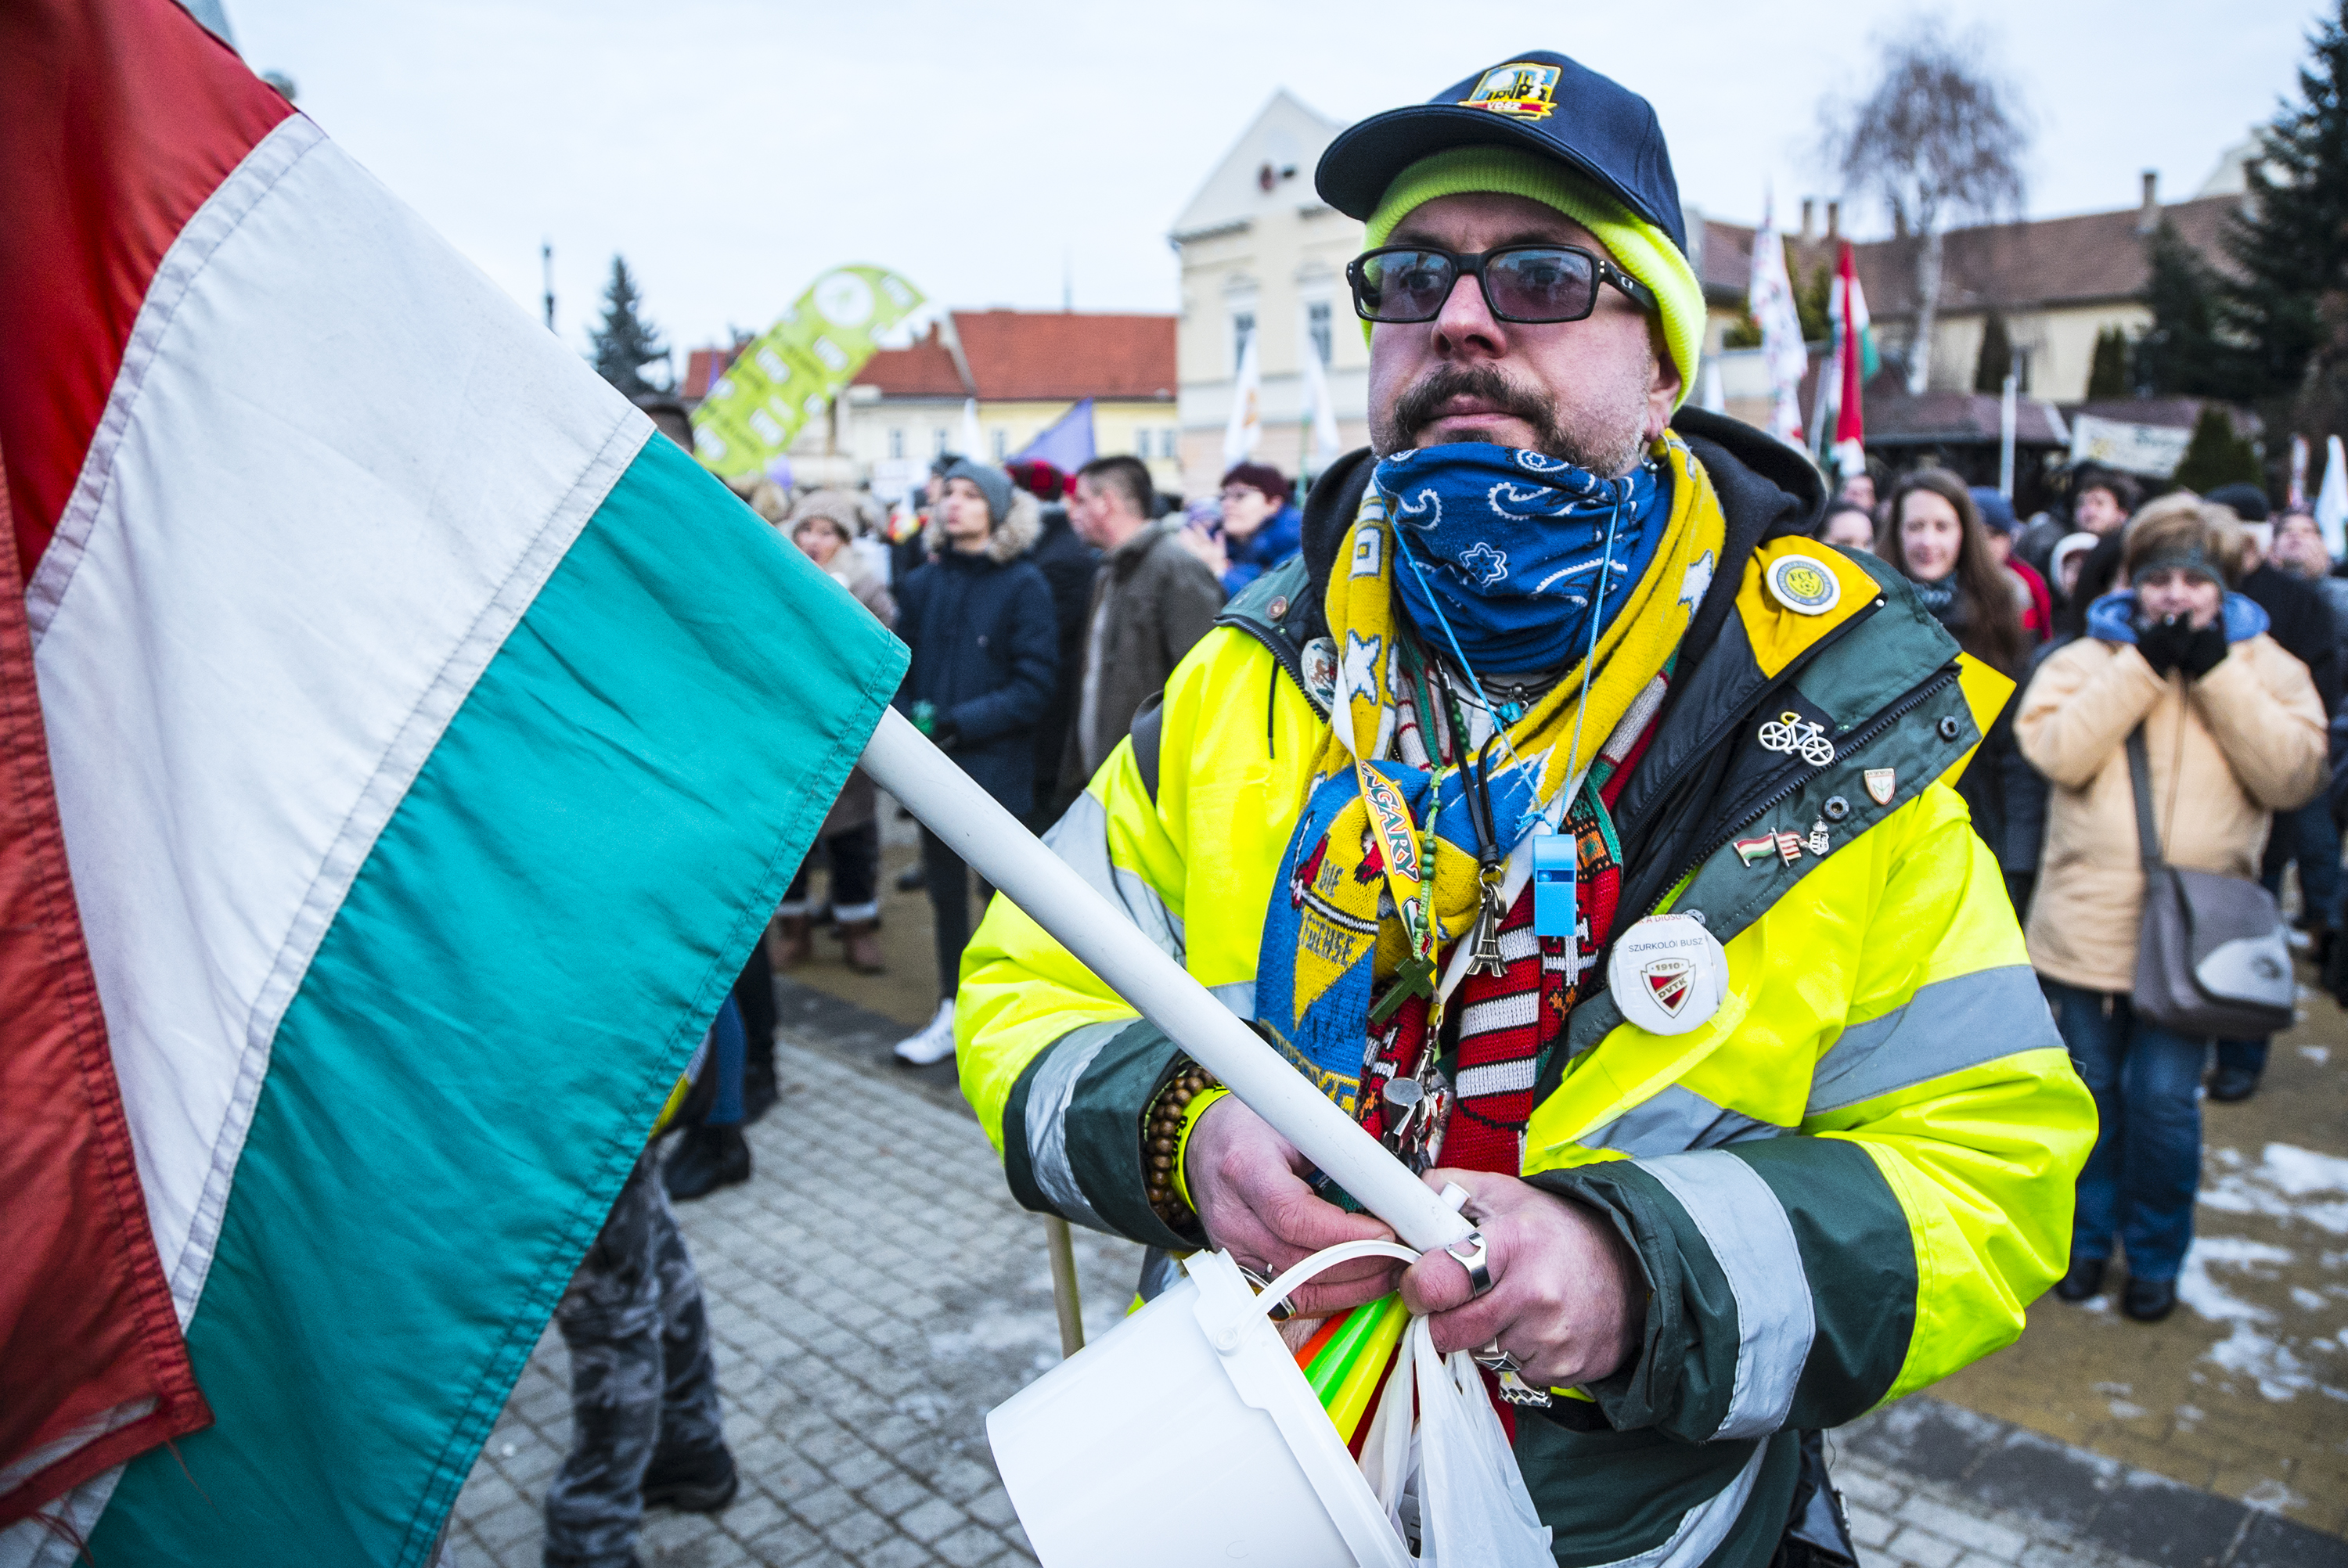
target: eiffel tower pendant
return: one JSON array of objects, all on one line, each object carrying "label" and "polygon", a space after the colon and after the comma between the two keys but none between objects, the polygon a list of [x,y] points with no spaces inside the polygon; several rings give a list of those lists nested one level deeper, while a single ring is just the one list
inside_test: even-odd
[{"label": "eiffel tower pendant", "polygon": [[1507,968],[1498,939],[1498,927],[1504,916],[1496,878],[1487,876],[1479,884],[1480,908],[1473,938],[1472,957],[1468,968],[1468,974],[1505,975]]}]

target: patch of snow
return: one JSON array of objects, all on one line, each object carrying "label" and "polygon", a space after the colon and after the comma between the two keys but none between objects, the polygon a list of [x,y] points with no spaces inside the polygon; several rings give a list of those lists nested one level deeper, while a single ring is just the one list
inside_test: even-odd
[{"label": "patch of snow", "polygon": [[2304,1310],[2311,1311],[2322,1310],[2330,1304],[2322,1293],[2294,1286],[2291,1292],[2294,1303]]},{"label": "patch of snow", "polygon": [[2254,1379],[2262,1397],[2276,1402],[2290,1401],[2301,1391],[2315,1385],[2304,1366],[2287,1346],[2260,1333],[2248,1322],[2236,1322],[2229,1337],[2207,1352],[2207,1358],[2228,1370]]},{"label": "patch of snow", "polygon": [[2094,1391],[2108,1396],[2124,1397],[2132,1394],[2132,1384],[2111,1382],[2098,1382],[2093,1385]]},{"label": "patch of snow", "polygon": [[2124,1420],[2136,1419],[2147,1413],[2146,1408],[2123,1399],[2113,1399],[2108,1402],[2109,1413],[2116,1419]]},{"label": "patch of snow", "polygon": [[[2333,1235],[2348,1235],[2348,1159],[2281,1143],[2268,1143],[2260,1164],[2251,1168],[2239,1153],[2230,1148],[2212,1151],[2212,1163],[2224,1171],[2198,1195],[2200,1205],[2219,1212],[2261,1215],[2285,1221],[2304,1221]],[[2343,1194],[2343,1201],[2310,1202],[2311,1197]]]},{"label": "patch of snow", "polygon": [[2251,1508],[2278,1512],[2304,1505],[2307,1501],[2279,1481],[2263,1479],[2244,1492],[2242,1501]]},{"label": "patch of snow", "polygon": [[2281,1191],[2298,1197],[2320,1192],[2348,1194],[2348,1157],[2336,1156],[2271,1142],[2265,1148],[2260,1173]]},{"label": "patch of snow", "polygon": [[2328,1048],[2317,1046],[2303,1046],[2297,1049],[2303,1058],[2319,1066],[2323,1065],[2328,1062],[2329,1052]]}]

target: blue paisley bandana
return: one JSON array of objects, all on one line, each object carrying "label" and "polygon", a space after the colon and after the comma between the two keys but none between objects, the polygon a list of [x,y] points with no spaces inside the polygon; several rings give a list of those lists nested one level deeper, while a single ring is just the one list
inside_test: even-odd
[{"label": "blue paisley bandana", "polygon": [[1531,671],[1564,667],[1590,643],[1591,600],[1611,520],[1617,528],[1601,612],[1610,622],[1642,579],[1665,532],[1670,511],[1668,488],[1653,465],[1643,462],[1623,479],[1604,479],[1577,466],[1529,450],[1464,442],[1397,453],[1378,462],[1373,478],[1405,548],[1392,576],[1406,616],[1433,649],[1447,649],[1446,625],[1469,665],[1478,671]]}]

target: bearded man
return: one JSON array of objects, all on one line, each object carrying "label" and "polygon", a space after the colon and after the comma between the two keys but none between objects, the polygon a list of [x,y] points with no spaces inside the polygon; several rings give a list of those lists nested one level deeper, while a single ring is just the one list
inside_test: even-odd
[{"label": "bearded man", "polygon": [[[1368,230],[1348,279],[1370,338],[1372,447],[1333,466],[1309,497],[1303,555],[1234,600],[1052,833],[1053,847],[1431,1184],[1466,1187],[1483,1246],[1331,1270],[1293,1303],[1309,1318],[1400,1291],[1444,1351],[1468,1348],[1501,1375],[1519,1464],[1563,1563],[1743,1563],[1847,1552],[1814,1437],[2013,1340],[2027,1304],[2065,1271],[2075,1178],[2096,1123],[2031,972],[1998,870],[1951,785],[2010,686],[1967,661],[1893,569],[1815,544],[1822,481],[1799,454],[1740,424],[1678,407],[1695,374],[1704,313],[1662,132],[1645,101],[1558,54],[1534,50],[1342,133],[1318,167],[1320,194]],[[962,1080],[1023,1204],[1176,1253],[1208,1245],[1267,1276],[1328,1245],[1387,1235],[1017,909],[997,901],[961,968]]]}]

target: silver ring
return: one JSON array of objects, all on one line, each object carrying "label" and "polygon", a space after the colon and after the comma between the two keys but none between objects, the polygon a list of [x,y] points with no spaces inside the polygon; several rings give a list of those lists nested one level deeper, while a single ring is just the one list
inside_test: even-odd
[{"label": "silver ring", "polygon": [[[1259,1296],[1268,1290],[1272,1282],[1271,1278],[1244,1265],[1234,1263],[1241,1274]],[[1276,1323],[1284,1321],[1293,1315],[1293,1307],[1283,1298],[1267,1310],[1267,1318]]]},{"label": "silver ring", "polygon": [[1445,1253],[1461,1264],[1467,1273],[1471,1287],[1471,1298],[1487,1294],[1492,1287],[1494,1283],[1488,1268],[1488,1247],[1479,1229],[1461,1240],[1446,1246]]},{"label": "silver ring", "polygon": [[1502,1349],[1496,1337],[1485,1346],[1470,1352],[1471,1358],[1480,1366],[1498,1374],[1520,1373],[1521,1366],[1511,1354]]}]

